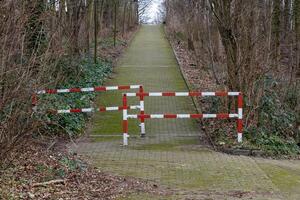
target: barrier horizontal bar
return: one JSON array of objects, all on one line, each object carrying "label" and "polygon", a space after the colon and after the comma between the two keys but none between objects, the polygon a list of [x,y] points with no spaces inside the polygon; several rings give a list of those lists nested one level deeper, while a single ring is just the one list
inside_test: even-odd
[{"label": "barrier horizontal bar", "polygon": [[[118,107],[108,107],[90,108],[83,108],[75,109],[57,110],[53,110],[49,111],[51,112],[59,114],[76,113],[83,113],[100,112],[113,111],[117,111],[124,110],[124,108],[125,107],[122,106]],[[133,106],[127,106],[125,109],[129,109],[133,110],[136,109],[140,109],[140,107],[139,105],[135,105]]]},{"label": "barrier horizontal bar", "polygon": [[204,96],[239,96],[240,94],[240,92],[150,92],[148,93],[125,93],[127,97],[142,96],[150,96],[154,97],[165,96]]},{"label": "barrier horizontal bar", "polygon": [[234,114],[236,113],[231,114],[225,113],[222,113],[218,114],[146,114],[140,115],[142,114],[136,115],[138,114],[132,115],[127,115],[127,118],[130,119],[142,119],[140,118],[147,119],[170,119],[183,118],[181,119],[188,118],[201,119],[210,118],[225,119],[234,118],[238,118],[239,116],[239,114]]},{"label": "barrier horizontal bar", "polygon": [[104,91],[121,90],[138,89],[142,86],[140,85],[125,85],[121,86],[102,86],[96,87],[78,88],[58,89],[46,89],[37,91],[36,94],[51,94],[66,93],[70,93],[87,92],[97,92]]}]

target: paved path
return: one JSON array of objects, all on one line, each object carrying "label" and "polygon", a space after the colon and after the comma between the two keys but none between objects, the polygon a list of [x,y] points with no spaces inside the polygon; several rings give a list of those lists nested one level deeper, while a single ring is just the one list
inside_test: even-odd
[{"label": "paved path", "polygon": [[[300,161],[276,161],[239,156],[233,156],[213,151],[203,145],[203,138],[197,122],[188,119],[176,120],[150,120],[146,121],[147,138],[142,139],[138,137],[138,124],[137,120],[131,120],[129,130],[130,138],[128,147],[121,147],[121,137],[114,137],[121,134],[121,112],[111,112],[109,113],[99,113],[95,115],[93,125],[90,129],[91,134],[100,136],[88,142],[80,142],[75,146],[74,150],[91,158],[94,164],[102,170],[126,176],[132,176],[155,181],[160,185],[168,186],[175,191],[173,196],[168,197],[168,199],[300,199],[299,191],[300,181]],[[144,84],[146,91],[187,91],[187,89],[169,44],[165,37],[162,29],[158,26],[143,26],[135,38],[116,68],[112,79],[107,81],[106,85]],[[145,97],[146,112],[155,113],[196,113],[190,98],[184,97]],[[99,105],[121,105],[121,93],[115,92],[109,92],[99,95]],[[128,199],[167,199],[145,194],[134,194]],[[129,103],[137,103],[134,97]]]}]

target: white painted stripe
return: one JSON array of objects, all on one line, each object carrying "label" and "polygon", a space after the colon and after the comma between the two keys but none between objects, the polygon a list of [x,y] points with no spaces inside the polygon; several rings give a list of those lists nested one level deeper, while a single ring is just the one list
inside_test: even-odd
[{"label": "white painted stripe", "polygon": [[123,120],[126,120],[127,122],[128,117],[126,108],[124,111],[123,109]]},{"label": "white painted stripe", "polygon": [[136,106],[130,106],[130,109],[140,109],[140,106],[138,105],[134,105]]},{"label": "white painted stripe", "polygon": [[218,116],[215,114],[203,114],[203,118],[216,118]]},{"label": "white painted stripe", "polygon": [[143,111],[144,111],[144,101],[140,101],[140,110]]},{"label": "white painted stripe", "polygon": [[93,92],[94,90],[94,88],[81,88],[81,91],[84,92]]},{"label": "white painted stripe", "polygon": [[105,90],[118,90],[118,86],[109,86],[105,88],[107,89]]},{"label": "white painted stripe", "polygon": [[228,92],[228,96],[238,96],[239,94],[239,92]]},{"label": "white painted stripe", "polygon": [[238,133],[238,142],[241,143],[242,141],[242,133]]},{"label": "white painted stripe", "polygon": [[140,87],[140,85],[130,85],[130,89],[139,89]]},{"label": "white painted stripe", "polygon": [[46,92],[46,90],[39,90],[41,91],[37,91],[36,94],[45,94]]},{"label": "white painted stripe", "polygon": [[177,114],[177,118],[190,118],[190,114]]},{"label": "white painted stripe", "polygon": [[135,93],[126,93],[126,96],[131,97],[137,96],[137,94]]},{"label": "white painted stripe", "polygon": [[239,119],[243,119],[243,109],[242,108],[238,108],[238,117]]},{"label": "white painted stripe", "polygon": [[[125,120],[130,119],[137,119],[139,117],[136,115],[127,115],[127,119]],[[123,119],[124,119],[124,118],[123,117]]]},{"label": "white painted stripe", "polygon": [[203,92],[202,91],[201,96],[215,96],[215,92]]},{"label": "white painted stripe", "polygon": [[67,93],[71,91],[68,89],[59,89],[58,88],[57,93]]},{"label": "white painted stripe", "polygon": [[189,93],[187,92],[176,92],[175,95],[178,96],[189,96]]},{"label": "white painted stripe", "polygon": [[150,95],[148,96],[162,96],[162,93],[158,92],[153,92],[148,94]]},{"label": "white painted stripe", "polygon": [[70,110],[57,110],[58,115],[59,114],[70,113]]},{"label": "white painted stripe", "polygon": [[141,123],[141,134],[145,134],[145,123]]},{"label": "white painted stripe", "polygon": [[229,114],[229,118],[238,118],[239,115],[237,114]]},{"label": "white painted stripe", "polygon": [[90,112],[94,112],[94,108],[84,108],[83,107],[82,112],[86,113]]},{"label": "white painted stripe", "polygon": [[150,118],[160,118],[158,119],[164,118],[164,115],[162,114],[154,114],[150,115]]},{"label": "white painted stripe", "polygon": [[106,107],[106,111],[114,111],[119,110],[119,107]]}]

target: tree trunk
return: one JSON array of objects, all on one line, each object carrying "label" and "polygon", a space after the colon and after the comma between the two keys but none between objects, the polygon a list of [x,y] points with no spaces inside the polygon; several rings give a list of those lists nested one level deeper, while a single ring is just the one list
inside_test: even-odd
[{"label": "tree trunk", "polygon": [[233,34],[232,24],[231,11],[231,4],[232,0],[225,0],[227,1],[219,0],[212,0],[211,7],[215,16],[217,21],[217,25],[225,51],[226,57],[227,68],[228,76],[228,84],[229,90],[236,91],[240,91],[239,78],[239,69],[237,57],[238,54],[237,43]]},{"label": "tree trunk", "polygon": [[71,54],[76,55],[77,55],[80,53],[79,40],[79,34],[81,19],[81,8],[83,4],[83,1],[81,0],[78,2],[79,1],[72,2],[72,4],[69,3],[71,1],[68,1],[68,9],[69,22],[71,25],[71,41],[70,45],[71,49]]},{"label": "tree trunk", "polygon": [[290,26],[291,18],[290,19],[291,14],[290,16],[291,10],[291,0],[284,0],[284,5],[285,3],[284,10],[284,26],[285,38],[287,34],[290,30]]},{"label": "tree trunk", "polygon": [[117,0],[115,0],[114,3],[114,47],[116,47],[117,32]]},{"label": "tree trunk", "polygon": [[127,24],[128,22],[128,26],[127,27],[131,28],[131,24],[132,10],[132,3],[130,0],[129,6],[128,10],[129,9],[128,19]]},{"label": "tree trunk", "polygon": [[220,85],[220,82],[217,76],[217,75],[214,63],[214,53],[212,44],[211,31],[211,27],[212,23],[210,21],[211,17],[211,13],[209,9],[207,10],[206,23],[207,32],[208,44],[209,58],[211,67],[213,74],[213,76],[217,84]]},{"label": "tree trunk", "polygon": [[101,3],[99,14],[100,14],[99,20],[98,25],[99,23],[99,31],[103,30],[102,29],[103,19],[103,15],[105,3],[105,0],[102,0]]},{"label": "tree trunk", "polygon": [[281,0],[273,0],[273,4],[272,21],[272,26],[271,30],[272,38],[272,49],[271,47],[272,55],[274,56],[272,56],[275,62],[276,67],[278,67],[280,56],[280,25],[281,13],[280,6]]},{"label": "tree trunk", "polygon": [[295,0],[294,5],[295,3],[294,8],[295,24],[295,30],[296,46],[296,53],[297,53],[296,57],[297,63],[296,61],[297,73],[297,77],[300,77],[300,2],[299,0]]},{"label": "tree trunk", "polygon": [[97,61],[97,43],[98,43],[97,39],[98,31],[97,12],[97,8],[98,0],[94,0],[94,62],[96,65]]},{"label": "tree trunk", "polygon": [[86,17],[85,15],[86,19],[86,51],[88,55],[89,57],[90,55],[90,26],[91,16],[92,10],[91,6],[92,4],[91,0],[87,0],[86,11]]},{"label": "tree trunk", "polygon": [[127,7],[127,3],[125,0],[124,4],[123,17],[122,35],[124,37],[125,30],[126,20],[126,13]]}]

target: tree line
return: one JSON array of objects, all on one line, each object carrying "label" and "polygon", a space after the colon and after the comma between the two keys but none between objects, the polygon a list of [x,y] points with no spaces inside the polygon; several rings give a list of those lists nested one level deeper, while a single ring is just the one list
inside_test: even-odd
[{"label": "tree line", "polygon": [[[300,88],[300,0],[188,0],[184,1],[178,0],[165,0],[167,30],[169,34],[175,37],[178,42],[183,41],[187,49],[195,56],[198,66],[208,66],[218,88],[223,90],[238,91],[243,92],[245,99],[245,123],[248,128],[253,127],[257,130],[263,126],[267,135],[277,134],[286,140],[293,138],[299,141],[300,107],[299,109]],[[272,112],[265,109],[272,104]],[[280,124],[287,124],[281,128]],[[290,117],[289,113],[294,113]]]},{"label": "tree line", "polygon": [[[31,94],[38,89],[49,87],[55,88],[58,85],[66,80],[71,80],[70,72],[74,78],[81,73],[75,61],[82,58],[92,58],[95,64],[102,57],[97,50],[100,43],[106,38],[111,38],[115,47],[117,42],[135,29],[143,18],[143,13],[146,7],[149,3],[149,0],[78,0],[74,1],[68,0],[37,0],[19,1],[3,0],[0,4],[0,108],[0,157],[5,157],[7,152],[17,146],[23,138],[35,132],[40,124],[38,119],[35,119],[31,109]],[[64,65],[60,65],[67,58],[68,62]]]}]

